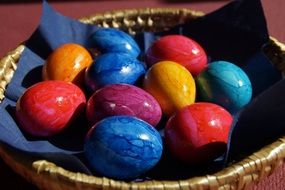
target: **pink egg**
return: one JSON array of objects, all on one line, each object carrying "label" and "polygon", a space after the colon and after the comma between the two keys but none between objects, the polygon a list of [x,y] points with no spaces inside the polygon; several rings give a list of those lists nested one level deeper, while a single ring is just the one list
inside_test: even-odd
[{"label": "pink egg", "polygon": [[179,35],[169,35],[162,37],[153,43],[147,51],[146,56],[146,61],[149,66],[161,61],[172,61],[176,62],[180,64],[190,71],[191,74],[195,76],[199,74],[202,70],[206,68],[207,62],[207,55],[203,49],[198,43],[191,39],[185,36]]},{"label": "pink egg", "polygon": [[123,115],[134,116],[143,120],[147,122],[153,126],[157,125],[161,118],[162,112],[160,107],[157,101],[148,93],[142,89],[132,85],[122,84],[113,84],[100,89],[93,94],[90,98],[87,103],[87,117],[92,125],[98,121],[108,116]]},{"label": "pink egg", "polygon": [[74,84],[62,81],[45,81],[36,84],[27,89],[22,96],[18,99],[16,109],[16,116],[17,120],[24,131],[34,136],[45,137],[51,136],[56,134],[60,132],[68,126],[78,115],[84,111],[86,103],[86,99],[84,94],[81,89]]},{"label": "pink egg", "polygon": [[199,164],[207,162],[212,160],[220,156],[225,152],[227,144],[229,132],[233,119],[230,113],[220,106],[212,103],[200,102],[185,107],[180,110],[168,120],[167,124],[165,128],[165,140],[168,147],[173,156],[182,161],[191,165]]}]

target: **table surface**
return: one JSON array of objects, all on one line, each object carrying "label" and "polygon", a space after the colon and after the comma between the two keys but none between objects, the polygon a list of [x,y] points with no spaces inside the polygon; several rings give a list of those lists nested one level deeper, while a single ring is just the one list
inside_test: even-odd
[{"label": "table surface", "polygon": [[[211,0],[208,1],[204,0],[150,0],[116,0],[78,1],[74,0],[68,1],[56,1],[54,0],[49,3],[58,11],[67,16],[74,18],[78,18],[96,13],[101,13],[107,11],[122,9],[154,7],[173,7],[188,8],[201,11],[208,13],[217,9],[230,1],[217,0],[219,1]],[[41,13],[41,4],[39,1],[15,0],[0,0],[0,57],[17,46],[21,42],[25,41],[33,32],[36,28],[39,22]],[[270,35],[276,37],[280,42],[285,42],[285,23],[282,18],[285,18],[285,0],[262,0],[265,14]],[[9,187],[10,190],[23,190],[27,189],[32,190],[37,188],[24,180],[13,171],[0,159],[0,177],[1,187]],[[256,184],[251,185],[247,190],[285,190],[285,165],[275,171],[272,175]]]}]

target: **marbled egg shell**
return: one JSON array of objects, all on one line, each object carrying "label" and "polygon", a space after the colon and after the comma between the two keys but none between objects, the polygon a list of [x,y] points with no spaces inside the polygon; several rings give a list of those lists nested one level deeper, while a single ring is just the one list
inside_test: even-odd
[{"label": "marbled egg shell", "polygon": [[156,126],[160,120],[162,114],[161,109],[157,101],[148,93],[142,89],[132,85],[122,84],[112,84],[114,85],[109,85],[98,90],[90,97],[87,103],[87,107],[86,112],[88,119],[92,125],[98,121],[108,116],[121,115],[125,115],[134,116],[139,118],[147,122],[153,126]]},{"label": "marbled egg shell", "polygon": [[152,65],[160,61],[173,61],[178,63],[182,65],[188,69],[191,73],[191,74],[195,76],[201,72],[202,70],[206,68],[207,62],[207,55],[203,49],[198,43],[191,39],[185,36],[179,35],[169,35],[162,37],[153,43],[147,51],[146,56],[146,61],[148,65]]},{"label": "marbled egg shell", "polygon": [[155,97],[159,103],[162,109],[163,113],[169,116],[178,110],[187,105],[194,103],[196,94],[196,89],[194,80],[192,76],[188,70],[179,64],[174,62],[168,61],[163,61],[153,65],[148,71],[145,76],[143,84],[145,90]]},{"label": "marbled egg shell", "polygon": [[46,137],[54,135],[60,132],[64,129],[80,114],[84,111],[86,104],[86,99],[84,94],[79,87],[71,83],[63,81],[45,81],[36,84],[27,89],[22,96],[18,99],[16,109],[16,116],[17,120],[22,128],[28,133],[32,135],[42,137]]},{"label": "marbled egg shell", "polygon": [[220,156],[225,152],[230,128],[233,120],[231,114],[223,108],[215,104],[209,103],[204,103],[200,102],[185,107],[180,110],[168,120],[165,130],[165,140],[168,147],[172,155],[178,159],[186,163],[191,165],[196,164],[201,164],[212,160]]},{"label": "marbled egg shell", "polygon": [[149,124],[137,118],[128,116],[111,116],[100,121],[90,129],[87,135],[84,148],[85,154],[87,159],[94,170],[104,176],[116,179],[133,179],[144,173],[153,167],[160,159],[163,148],[162,141],[159,133]]},{"label": "marbled egg shell", "polygon": [[215,103],[220,105],[224,107],[232,113],[234,113],[245,105],[250,102],[252,94],[252,88],[251,83],[247,75],[242,69],[235,65],[229,62],[223,61],[217,61],[209,64],[206,70],[203,71],[197,78],[196,82],[197,88],[201,101],[206,101]]},{"label": "marbled egg shell", "polygon": [[94,91],[106,85],[123,83],[130,84],[134,84],[138,79],[141,76],[145,73],[145,67],[143,63],[139,61],[135,58],[127,54],[121,53],[106,53],[99,56],[95,59],[91,66],[86,69],[85,79],[87,87]]},{"label": "marbled egg shell", "polygon": [[84,74],[85,70],[93,61],[91,56],[87,50],[80,45],[76,44],[69,43],[71,44],[64,44],[56,49],[50,54],[43,67],[43,80],[61,80],[74,83],[80,86],[84,85]]},{"label": "marbled egg shell", "polygon": [[116,53],[114,52],[121,53],[126,53],[134,57],[137,57],[140,53],[140,49],[139,47],[133,38],[128,34],[122,31],[116,29],[108,28],[102,28],[93,33],[91,37],[93,44],[94,48],[98,49],[101,53]]}]

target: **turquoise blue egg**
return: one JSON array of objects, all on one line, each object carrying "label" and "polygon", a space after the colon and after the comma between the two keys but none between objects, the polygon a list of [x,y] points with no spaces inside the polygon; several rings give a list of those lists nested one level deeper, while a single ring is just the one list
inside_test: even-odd
[{"label": "turquoise blue egg", "polygon": [[237,111],[250,102],[252,95],[252,88],[251,83],[247,75],[242,69],[235,65],[229,62],[225,61],[217,61],[209,64],[209,66],[196,78],[196,82],[198,90],[199,98],[202,101],[212,102],[218,104],[222,106],[232,113]]},{"label": "turquoise blue egg", "polygon": [[87,135],[84,147],[85,155],[92,169],[96,172],[106,177],[124,180],[133,179],[144,173],[157,164],[161,157],[163,148],[162,141],[159,132],[154,129],[151,125],[135,117],[127,116],[111,116],[113,117],[108,117],[100,121],[91,128]]},{"label": "turquoise blue egg", "polygon": [[101,55],[97,57],[94,61],[86,70],[85,76],[85,80],[87,87],[92,91],[98,90],[97,89],[110,84],[134,84],[139,78],[141,76],[145,73],[145,65],[141,62],[128,54],[122,53],[107,53]]},{"label": "turquoise blue egg", "polygon": [[108,28],[102,28],[93,33],[91,37],[94,48],[98,49],[101,53],[109,53],[113,52],[122,53],[127,53],[132,56],[137,57],[140,53],[140,49],[138,45],[132,37],[128,34],[122,31],[116,29]]}]

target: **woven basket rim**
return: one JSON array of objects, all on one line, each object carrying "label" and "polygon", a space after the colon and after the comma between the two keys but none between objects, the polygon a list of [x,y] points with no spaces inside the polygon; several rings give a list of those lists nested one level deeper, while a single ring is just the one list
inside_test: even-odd
[{"label": "woven basket rim", "polygon": [[[128,186],[134,188],[134,186],[146,185],[150,188],[156,189],[160,189],[160,185],[159,187],[158,184],[162,184],[168,186],[168,187],[174,185],[178,182],[180,186],[183,186],[191,184],[202,184],[205,186],[210,186],[210,184],[218,184],[219,188],[220,188],[232,185],[229,180],[227,184],[227,177],[231,176],[232,180],[237,181],[241,180],[241,178],[251,178],[252,182],[257,180],[259,176],[253,176],[255,175],[254,171],[262,170],[264,166],[263,164],[266,159],[266,174],[262,177],[264,177],[272,173],[274,169],[282,164],[285,157],[285,153],[282,153],[282,150],[285,149],[285,135],[273,143],[266,146],[259,150],[255,152],[251,155],[242,160],[224,168],[224,169],[213,174],[208,174],[204,176],[200,176],[192,177],[188,179],[176,180],[151,180],[139,182],[128,182],[117,180],[111,179],[104,177],[100,177],[84,174],[80,174],[80,182],[85,183],[100,183],[97,185],[101,185],[101,180],[108,182],[109,183],[103,183],[103,187],[108,187],[112,184],[118,187],[124,186]],[[53,173],[56,171],[65,178],[70,180],[74,180],[78,176],[78,172],[71,172],[51,162],[44,160],[40,160],[33,162],[33,167],[37,170],[38,174],[42,172]]]},{"label": "woven basket rim", "polygon": [[[230,166],[214,174],[173,181],[163,180],[154,180],[139,182],[132,182],[128,183],[123,181],[119,181],[102,177],[98,177],[70,171],[63,169],[63,168],[45,160],[37,160],[32,163],[32,166],[28,166],[24,168],[32,169],[33,175],[42,174],[42,176],[60,179],[63,183],[72,184],[81,184],[93,185],[98,188],[123,189],[135,189],[139,188],[154,189],[160,189],[164,188],[177,189],[185,188],[196,189],[207,189],[214,188],[229,189],[234,188],[241,189],[253,182],[257,181],[261,178],[269,175],[279,166],[283,164],[285,157],[285,136],[280,138],[279,138],[273,143],[264,147],[260,150],[247,157],[243,160],[233,164]],[[181,23],[190,15],[194,18],[204,15],[202,12],[178,8],[142,8],[140,9],[128,9],[111,11],[92,15],[78,19],[82,22],[92,24],[99,22],[102,26],[112,26],[114,19],[125,21],[125,15],[129,15],[129,17],[138,17],[139,14],[141,17],[153,15],[168,14],[182,15]],[[6,86],[10,81],[16,68],[16,64],[20,57],[20,56],[24,49],[24,45],[20,45],[15,49],[10,52],[0,60],[0,104],[2,97],[3,99]],[[268,54],[272,53],[272,57],[280,59],[285,60],[285,46],[277,40],[271,37],[270,44],[271,49]],[[11,155],[6,155],[5,148],[1,148],[5,151],[0,152],[0,156],[13,168],[15,168],[11,162],[15,161]],[[38,185],[41,183],[32,177],[29,177],[32,182]],[[279,64],[282,66],[278,66],[276,67],[283,69],[285,64]],[[23,173],[19,173],[25,177]],[[270,52],[272,48],[274,51]],[[108,18],[111,22],[109,23]]]},{"label": "woven basket rim", "polygon": [[172,8],[174,7],[160,8],[162,7],[154,8],[147,7],[145,8],[138,8],[122,9],[118,9],[110,11],[106,11],[102,13],[97,13],[86,16],[84,16],[78,19],[80,21],[84,23],[89,23],[95,20],[105,19],[103,20],[105,20],[117,18],[124,18],[124,14],[125,16],[126,14],[130,17],[139,15],[142,16],[149,16],[150,14],[154,15],[158,14],[173,14],[190,15],[195,17],[199,17],[205,15],[205,13],[201,11],[194,10],[185,8]]}]

